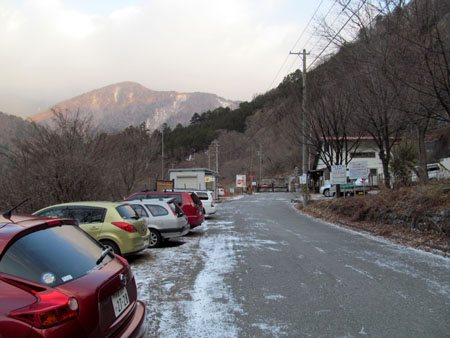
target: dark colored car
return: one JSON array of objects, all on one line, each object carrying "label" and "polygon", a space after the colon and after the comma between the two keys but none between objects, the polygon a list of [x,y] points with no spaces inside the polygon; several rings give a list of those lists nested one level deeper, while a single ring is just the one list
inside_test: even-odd
[{"label": "dark colored car", "polygon": [[191,228],[201,225],[205,217],[204,210],[202,203],[198,196],[193,192],[183,192],[163,191],[165,192],[157,191],[143,191],[131,195],[126,199],[127,201],[136,200],[158,198],[175,198],[176,202],[178,203],[188,219],[189,224]]},{"label": "dark colored car", "polygon": [[81,229],[73,219],[54,218],[25,215],[12,215],[4,214],[0,220],[0,337],[144,337],[146,333],[144,304],[138,300],[135,280],[127,261],[111,252],[111,248],[104,247]]}]

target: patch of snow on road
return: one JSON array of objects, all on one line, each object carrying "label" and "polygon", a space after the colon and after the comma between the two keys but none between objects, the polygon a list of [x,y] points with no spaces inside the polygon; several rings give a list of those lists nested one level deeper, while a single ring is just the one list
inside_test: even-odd
[{"label": "patch of snow on road", "polygon": [[319,251],[321,253],[326,253],[325,250],[322,249],[318,247],[315,247],[315,249]]},{"label": "patch of snow on road", "polygon": [[375,279],[367,272],[362,270],[360,270],[350,265],[346,264],[345,267],[349,268],[371,279]]},{"label": "patch of snow on road", "polygon": [[251,326],[259,329],[263,332],[262,333],[259,337],[267,336],[272,337],[276,337],[285,336],[289,335],[285,332],[286,328],[282,325],[270,325],[266,323],[255,323]]},{"label": "patch of snow on road", "polygon": [[269,295],[264,297],[266,298],[264,299],[271,300],[277,300],[286,298],[285,296],[281,295]]},{"label": "patch of snow on road", "polygon": [[328,309],[323,309],[325,310],[320,310],[313,312],[317,315],[321,315],[324,314],[329,313],[332,311]]},{"label": "patch of snow on road", "polygon": [[273,267],[270,265],[260,265],[260,266],[268,269],[272,269]]},{"label": "patch of snow on road", "polygon": [[185,311],[187,331],[191,337],[239,337],[239,331],[235,324],[235,313],[243,312],[233,298],[232,291],[224,280],[223,274],[232,272],[236,261],[234,254],[233,247],[239,239],[228,235],[219,235],[217,236],[207,237],[201,240],[199,250],[203,252],[204,266],[202,270],[198,275],[191,296],[193,301],[186,303]]}]

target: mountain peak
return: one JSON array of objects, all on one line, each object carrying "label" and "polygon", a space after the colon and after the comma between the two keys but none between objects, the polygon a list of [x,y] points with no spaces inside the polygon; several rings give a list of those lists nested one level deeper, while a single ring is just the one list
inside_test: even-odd
[{"label": "mountain peak", "polygon": [[136,82],[126,81],[96,89],[57,104],[49,110],[31,116],[27,119],[38,123],[45,122],[51,119],[55,111],[78,111],[82,114],[91,114],[94,122],[102,129],[121,129],[133,125],[138,125],[145,122],[149,129],[155,129],[165,122],[172,127],[179,123],[186,125],[194,113],[201,113],[222,106],[234,108],[238,106],[238,102],[225,99],[213,94],[196,92],[192,93],[180,93],[173,91],[157,91],[151,90]]}]

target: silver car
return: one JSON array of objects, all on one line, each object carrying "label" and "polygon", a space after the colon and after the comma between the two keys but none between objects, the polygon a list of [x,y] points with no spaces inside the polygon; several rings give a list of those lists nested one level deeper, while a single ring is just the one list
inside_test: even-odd
[{"label": "silver car", "polygon": [[159,247],[164,240],[171,238],[180,237],[185,235],[189,232],[190,228],[187,217],[185,215],[173,198],[171,199],[148,199],[128,201],[128,204],[135,210],[138,215],[146,220],[148,228],[150,231],[150,242],[149,247],[154,248]]}]

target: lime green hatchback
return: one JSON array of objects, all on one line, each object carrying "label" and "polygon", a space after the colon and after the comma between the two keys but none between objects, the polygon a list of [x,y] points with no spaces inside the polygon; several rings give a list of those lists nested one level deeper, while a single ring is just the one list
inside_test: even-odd
[{"label": "lime green hatchback", "polygon": [[134,210],[128,204],[119,202],[72,202],[47,207],[35,212],[34,215],[45,216],[50,216],[62,218],[72,218],[78,221],[80,227],[94,238],[105,246],[110,248],[117,254],[124,256],[136,253],[147,248],[149,244],[149,232],[144,219],[139,217]]}]

